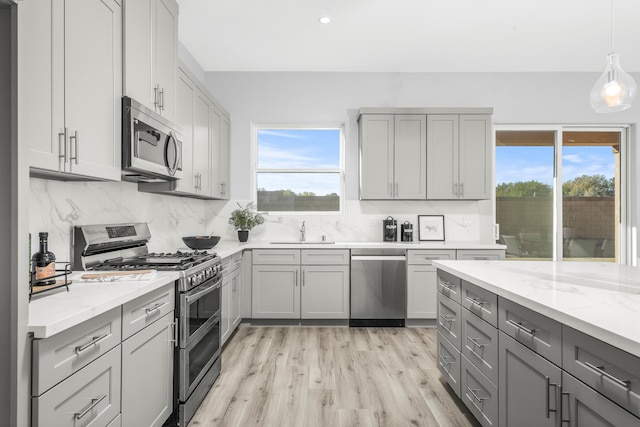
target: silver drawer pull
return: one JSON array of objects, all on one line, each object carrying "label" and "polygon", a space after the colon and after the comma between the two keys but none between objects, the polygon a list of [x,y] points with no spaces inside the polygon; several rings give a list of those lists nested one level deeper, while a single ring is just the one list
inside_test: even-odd
[{"label": "silver drawer pull", "polygon": [[441,313],[440,318],[442,318],[443,319],[445,323],[450,323],[455,321],[457,319],[453,316],[449,315],[442,315]]},{"label": "silver drawer pull", "polygon": [[451,283],[443,280],[440,280],[440,284],[445,288],[449,290],[452,290],[454,287],[455,286]]},{"label": "silver drawer pull", "polygon": [[488,399],[488,397],[479,397],[476,393],[480,391],[480,389],[472,389],[469,387],[468,386],[468,390],[476,401],[480,403],[484,402],[483,401]]},{"label": "silver drawer pull", "polygon": [[103,335],[96,337],[92,337],[92,340],[88,343],[84,345],[80,346],[75,347],[75,354],[79,354],[83,352],[89,348],[99,343],[103,340],[110,336],[109,332],[104,334]]},{"label": "silver drawer pull", "polygon": [[74,415],[75,419],[80,420],[99,404],[102,400],[106,398],[108,396],[105,394],[102,395],[96,398],[92,398],[89,407],[83,411],[74,413]]},{"label": "silver drawer pull", "polygon": [[472,338],[468,336],[467,335],[467,340],[472,342],[471,343],[475,346],[474,347],[482,348],[486,346],[486,344],[484,344],[478,343],[478,338]]},{"label": "silver drawer pull", "polygon": [[512,320],[507,320],[506,324],[507,323],[528,334],[533,338],[535,335],[535,329],[529,329],[523,326],[524,323],[527,323],[525,322],[516,322]]},{"label": "silver drawer pull", "polygon": [[622,380],[614,376],[605,370],[605,366],[596,366],[589,362],[583,362],[585,365],[614,382],[626,388],[630,388],[631,380]]},{"label": "silver drawer pull", "polygon": [[152,307],[150,308],[146,308],[145,311],[147,316],[151,314],[156,311],[159,311],[160,308],[168,304],[166,301],[162,303],[157,303]]},{"label": "silver drawer pull", "polygon": [[466,297],[466,300],[471,303],[478,306],[482,307],[486,302],[479,298],[476,298]]},{"label": "silver drawer pull", "polygon": [[450,361],[445,358],[445,356],[440,356],[440,365],[446,372],[450,372],[450,366],[454,363],[454,359]]}]

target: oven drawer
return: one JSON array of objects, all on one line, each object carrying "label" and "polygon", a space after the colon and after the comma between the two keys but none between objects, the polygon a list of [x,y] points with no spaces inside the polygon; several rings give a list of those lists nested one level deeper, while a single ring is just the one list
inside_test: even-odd
[{"label": "oven drawer", "polygon": [[438,304],[437,311],[438,316],[437,321],[437,330],[445,337],[459,350],[461,346],[461,306],[452,301],[442,294],[438,292],[437,299]]},{"label": "oven drawer", "polygon": [[120,343],[121,339],[121,327],[120,306],[60,333],[48,338],[33,340],[32,375],[32,395],[38,396],[82,368]]},{"label": "oven drawer", "polygon": [[300,265],[301,251],[296,249],[261,249],[263,250],[254,249],[252,256],[254,265],[262,264],[289,265]]},{"label": "oven drawer", "polygon": [[497,312],[497,303],[498,299],[496,294],[477,286],[472,283],[462,280],[462,290],[461,301],[463,306],[475,315],[481,318],[490,324],[495,328],[497,328],[497,321],[498,317]]},{"label": "oven drawer", "polygon": [[640,418],[640,358],[626,352],[566,326],[563,326],[563,369]]},{"label": "oven drawer", "polygon": [[498,317],[499,329],[519,342],[560,367],[562,362],[561,324],[556,321],[513,302],[500,297],[499,302]]},{"label": "oven drawer", "polygon": [[109,425],[120,414],[121,366],[121,347],[117,346],[41,396],[32,398],[32,423],[34,427],[45,426],[70,427],[87,426],[96,427]]},{"label": "oven drawer", "polygon": [[461,353],[440,333],[438,333],[438,368],[458,397],[460,397],[460,373]]},{"label": "oven drawer", "polygon": [[126,303],[122,307],[122,340],[124,340],[161,318],[168,313],[174,310],[175,304],[175,284],[172,283],[165,286]]},{"label": "oven drawer", "polygon": [[437,286],[438,292],[455,301],[459,304],[461,303],[461,279],[447,272],[442,270],[438,270],[438,277]]},{"label": "oven drawer", "polygon": [[492,382],[497,385],[498,377],[498,330],[494,327],[480,319],[466,309],[462,309],[462,341],[461,352],[470,361]]}]

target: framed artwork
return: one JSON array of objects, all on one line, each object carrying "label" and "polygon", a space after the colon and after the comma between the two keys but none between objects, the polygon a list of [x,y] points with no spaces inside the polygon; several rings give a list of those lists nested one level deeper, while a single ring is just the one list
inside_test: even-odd
[{"label": "framed artwork", "polygon": [[445,241],[444,220],[444,215],[418,215],[418,221],[419,241]]}]

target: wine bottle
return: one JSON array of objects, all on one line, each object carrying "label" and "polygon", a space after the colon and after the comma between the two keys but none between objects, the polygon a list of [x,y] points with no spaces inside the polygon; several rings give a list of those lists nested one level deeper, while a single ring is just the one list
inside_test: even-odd
[{"label": "wine bottle", "polygon": [[52,277],[56,274],[55,263],[55,255],[48,250],[48,232],[39,232],[39,251],[33,254],[32,259],[32,275],[33,281],[40,281],[36,284],[39,286],[55,284],[56,280],[53,278],[49,280],[42,280],[44,279]]}]

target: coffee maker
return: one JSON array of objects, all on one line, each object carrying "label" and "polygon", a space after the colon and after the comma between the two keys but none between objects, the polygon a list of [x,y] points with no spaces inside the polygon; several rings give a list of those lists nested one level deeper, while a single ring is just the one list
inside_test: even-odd
[{"label": "coffee maker", "polygon": [[409,221],[405,221],[401,226],[401,241],[406,242],[412,242],[413,240],[413,226]]},{"label": "coffee maker", "polygon": [[383,241],[388,242],[393,242],[397,241],[397,221],[390,216],[388,216],[383,222]]}]

